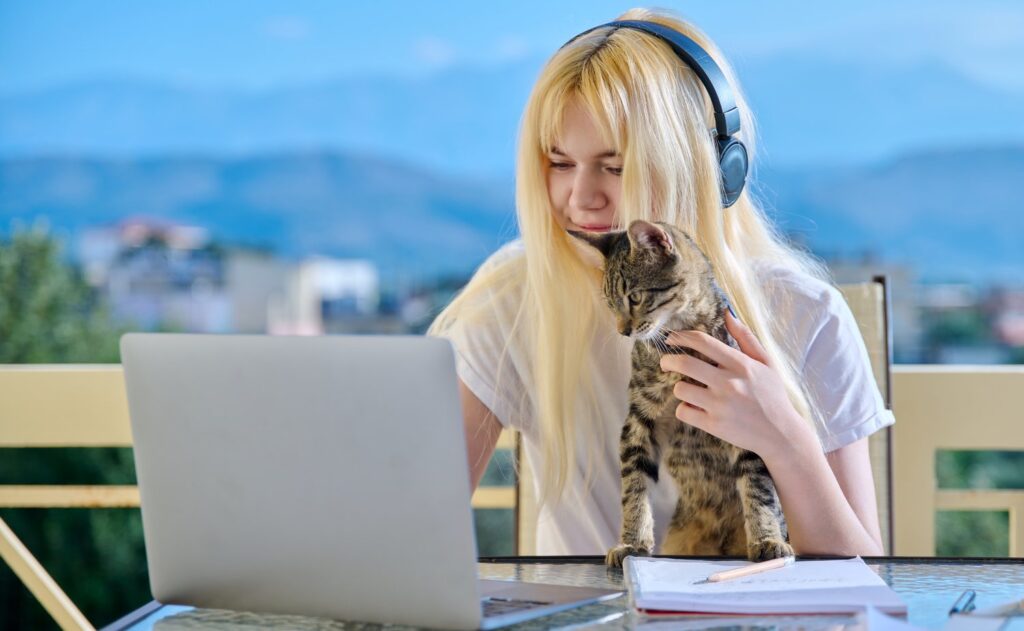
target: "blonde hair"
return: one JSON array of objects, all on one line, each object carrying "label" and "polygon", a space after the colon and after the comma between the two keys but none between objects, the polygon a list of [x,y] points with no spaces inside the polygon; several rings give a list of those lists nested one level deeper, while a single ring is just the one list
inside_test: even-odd
[{"label": "blonde hair", "polygon": [[[718,281],[742,321],[754,332],[779,370],[793,406],[809,422],[820,423],[820,415],[798,377],[802,349],[793,348],[770,311],[765,289],[757,275],[758,262],[783,266],[828,281],[828,274],[819,262],[785,243],[747,188],[729,210],[722,207],[711,102],[698,78],[663,41],[637,30],[604,28],[591,31],[558,50],[545,66],[531,93],[521,123],[518,148],[516,197],[518,221],[525,254],[479,270],[462,292],[435,320],[428,334],[442,335],[458,320],[463,326],[486,316],[486,299],[515,286],[524,292],[514,324],[514,335],[522,335],[530,354],[533,395],[543,457],[540,479],[541,501],[560,498],[577,463],[575,443],[587,440],[587,479],[600,445],[600,426],[578,427],[600,417],[594,400],[586,352],[607,309],[600,300],[600,272],[585,261],[554,215],[546,187],[548,151],[557,144],[563,115],[571,103],[579,103],[592,117],[608,144],[622,155],[623,167],[617,219],[622,227],[637,219],[666,221],[690,233],[711,262]],[[712,41],[695,27],[667,13],[634,8],[617,19],[652,21],[674,29],[697,42],[714,58],[733,87],[741,118],[740,134],[753,163],[755,144],[754,122],[733,72]]]}]

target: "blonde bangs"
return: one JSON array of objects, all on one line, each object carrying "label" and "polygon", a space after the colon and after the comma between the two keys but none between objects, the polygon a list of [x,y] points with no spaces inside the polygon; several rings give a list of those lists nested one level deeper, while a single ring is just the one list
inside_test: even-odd
[{"label": "blonde bangs", "polygon": [[593,52],[583,48],[566,50],[561,53],[570,57],[563,72],[554,74],[547,93],[541,98],[538,113],[539,148],[542,153],[550,152],[556,146],[563,130],[565,112],[575,103],[581,105],[591,118],[601,134],[602,139],[610,148],[620,152],[624,150],[629,107],[625,100],[625,76],[609,72],[612,65],[593,58],[604,55],[604,49]]}]

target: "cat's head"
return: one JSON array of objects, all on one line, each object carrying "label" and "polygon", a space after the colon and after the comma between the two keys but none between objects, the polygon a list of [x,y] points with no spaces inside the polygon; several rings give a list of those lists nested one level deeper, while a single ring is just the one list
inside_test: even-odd
[{"label": "cat's head", "polygon": [[665,332],[665,327],[670,319],[675,319],[700,297],[710,268],[703,255],[685,233],[668,225],[637,220],[631,223],[627,230],[601,233],[570,231],[572,235],[589,245],[604,258],[603,293],[617,321],[617,328],[621,334],[638,339],[652,339]]}]

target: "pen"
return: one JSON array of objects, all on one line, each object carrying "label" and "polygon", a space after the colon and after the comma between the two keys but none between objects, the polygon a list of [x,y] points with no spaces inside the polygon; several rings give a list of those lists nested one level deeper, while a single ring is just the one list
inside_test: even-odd
[{"label": "pen", "polygon": [[702,583],[711,583],[727,581],[767,571],[784,567],[794,563],[795,557],[791,556],[787,556],[771,560],[753,564],[738,568],[714,573],[708,576]]},{"label": "pen", "polygon": [[965,590],[957,599],[949,611],[949,615],[961,613],[967,613],[974,610],[975,606],[974,602],[976,597],[976,592],[973,590]]}]

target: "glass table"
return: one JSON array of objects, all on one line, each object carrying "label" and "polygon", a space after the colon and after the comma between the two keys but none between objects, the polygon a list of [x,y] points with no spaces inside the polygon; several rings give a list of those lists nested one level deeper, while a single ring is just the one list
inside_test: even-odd
[{"label": "glass table", "polygon": [[[877,557],[864,559],[908,604],[910,624],[937,630],[945,624],[950,607],[965,588],[977,591],[976,606],[981,608],[1024,597],[1024,559],[961,559]],[[625,595],[615,599],[540,618],[509,628],[514,629],[586,628],[615,629],[840,629],[856,625],[854,616],[747,616],[719,617],[697,616],[648,617],[632,612]],[[314,629],[324,631],[363,629],[401,628],[396,626],[341,622],[305,617],[233,612],[168,605],[153,602],[104,628],[112,630],[140,630],[208,629],[236,631],[267,628]],[[606,568],[600,557],[507,557],[480,559],[479,570],[480,578],[625,589],[621,571]],[[1024,631],[1024,617],[1010,619],[1004,630]]]}]

